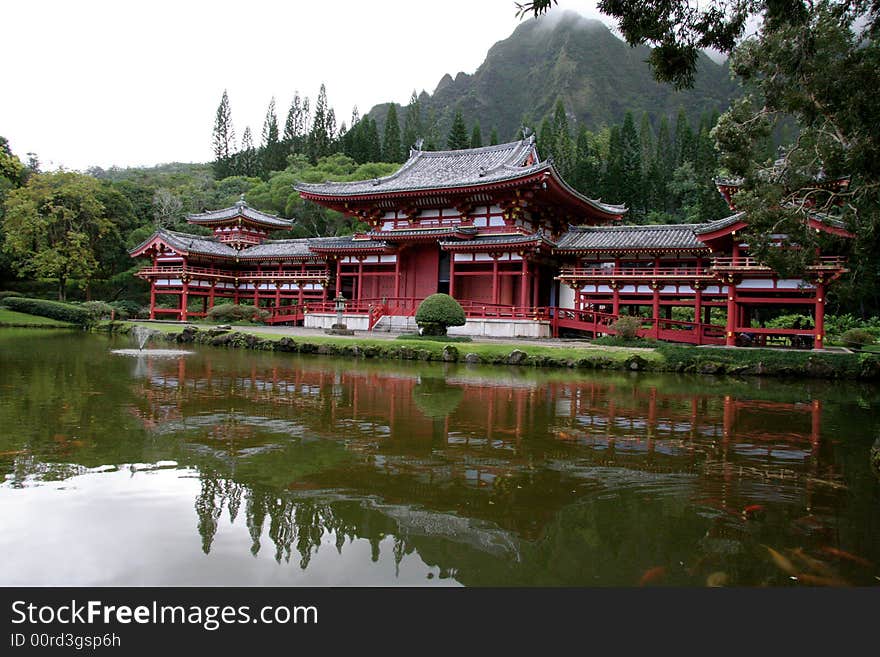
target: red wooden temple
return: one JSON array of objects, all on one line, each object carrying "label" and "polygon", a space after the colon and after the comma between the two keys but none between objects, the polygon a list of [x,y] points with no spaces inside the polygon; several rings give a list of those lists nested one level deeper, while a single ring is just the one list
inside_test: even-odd
[{"label": "red wooden temple", "polygon": [[[342,237],[270,240],[271,231],[290,227],[292,222],[251,209],[242,200],[231,208],[189,216],[190,223],[211,227],[215,235],[205,238],[161,229],[130,253],[152,261],[139,275],[151,282],[151,315],[183,320],[204,315],[217,299],[257,304],[271,312],[270,322],[326,328],[337,321],[332,300],[341,294],[346,300],[345,322],[356,330],[414,330],[414,315],[420,301],[434,292],[448,292],[462,304],[469,321],[449,333],[520,337],[547,337],[565,332],[587,335],[614,334],[613,323],[622,314],[642,317],[641,336],[695,344],[739,344],[745,334],[751,344],[777,339],[821,349],[824,337],[824,306],[827,286],[846,271],[842,257],[819,254],[815,263],[797,277],[785,278],[751,257],[740,235],[748,222],[743,212],[704,224],[636,226],[620,224],[626,208],[591,199],[568,186],[549,160],[540,160],[533,138],[475,149],[432,152],[413,149],[407,162],[392,175],[365,181],[295,185],[300,196],[368,224],[369,232]],[[752,326],[758,309],[792,309],[814,317],[814,328],[775,329]],[[811,229],[851,238],[839,221],[816,213],[810,220]],[[719,180],[718,187],[729,203],[737,183]],[[171,306],[158,303],[163,294],[175,300]],[[673,308],[688,309],[673,318]]]}]

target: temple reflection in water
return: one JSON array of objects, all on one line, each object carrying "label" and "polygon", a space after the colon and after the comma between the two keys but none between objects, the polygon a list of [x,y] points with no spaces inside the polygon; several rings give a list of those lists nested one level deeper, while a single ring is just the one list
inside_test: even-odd
[{"label": "temple reflection in water", "polygon": [[[691,538],[721,552],[740,541],[748,520],[741,511],[753,505],[784,501],[786,515],[813,526],[815,510],[833,508],[843,478],[833,458],[821,458],[822,405],[818,400],[780,401],[740,383],[751,399],[732,394],[730,382],[716,394],[709,383],[695,389],[694,379],[606,376],[588,379],[565,372],[539,375],[461,367],[409,367],[302,359],[288,365],[251,363],[249,369],[214,367],[210,360],[145,361],[139,365],[136,396],[140,401],[130,409],[152,433],[177,435],[185,461],[198,464],[202,489],[195,503],[203,550],[208,553],[224,514],[232,522],[243,513],[257,553],[269,537],[277,561],[295,560],[304,568],[321,544],[343,545],[358,538],[370,540],[375,561],[381,541],[392,536],[396,561],[416,548],[424,559],[442,543],[515,562],[562,531],[568,515],[582,513],[597,532],[610,508],[591,508],[612,497],[627,507],[642,500],[637,516],[659,514],[653,521],[630,523],[627,540],[644,543],[649,528],[682,514],[669,506],[691,506],[712,522]],[[448,566],[448,554],[436,561]]]}]

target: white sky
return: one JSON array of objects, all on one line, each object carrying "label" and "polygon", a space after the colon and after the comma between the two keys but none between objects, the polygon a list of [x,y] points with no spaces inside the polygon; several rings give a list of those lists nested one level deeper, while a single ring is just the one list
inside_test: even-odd
[{"label": "white sky", "polygon": [[[514,0],[323,0],[314,3],[297,0],[213,0],[155,0],[137,4],[120,0],[5,0],[0,3],[0,21],[6,62],[0,82],[0,131],[20,158],[32,151],[39,156],[43,169],[149,165],[174,161],[210,161],[213,120],[224,88],[228,90],[237,139],[249,124],[258,143],[267,105],[274,95],[281,127],[295,90],[315,101],[321,82],[326,82],[329,102],[337,113],[337,123],[348,122],[355,103],[363,114],[375,104],[390,100],[406,104],[412,89],[432,91],[444,73],[474,72],[494,43],[508,37],[518,24]],[[560,0],[559,7],[600,18],[591,0]]]}]

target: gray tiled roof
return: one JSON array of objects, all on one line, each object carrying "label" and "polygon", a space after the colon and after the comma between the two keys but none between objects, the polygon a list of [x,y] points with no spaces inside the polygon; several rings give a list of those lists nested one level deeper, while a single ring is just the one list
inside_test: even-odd
[{"label": "gray tiled roof", "polygon": [[200,213],[187,215],[187,219],[190,223],[199,224],[208,224],[216,222],[235,218],[241,216],[269,227],[278,228],[288,228],[292,225],[292,221],[269,214],[261,212],[248,206],[244,200],[242,199],[233,206],[228,208]]},{"label": "gray tiled roof", "polygon": [[525,140],[473,149],[446,151],[424,151],[412,149],[408,160],[393,174],[378,179],[350,182],[328,182],[315,184],[299,183],[294,187],[298,190],[317,194],[340,195],[359,195],[476,185],[500,181],[520,176],[543,168],[542,164],[523,165],[534,148],[534,137]]},{"label": "gray tiled roof", "polygon": [[746,213],[740,212],[728,217],[712,221],[702,224],[698,224],[694,225],[694,233],[698,235],[714,232],[730,226],[744,220]]},{"label": "gray tiled roof", "polygon": [[[550,161],[539,161],[534,136],[519,141],[477,148],[448,151],[430,151],[412,150],[409,158],[398,171],[388,176],[369,180],[349,182],[301,183],[294,185],[297,191],[326,196],[357,196],[474,186],[502,182],[545,171],[553,171],[568,191],[603,212],[614,214],[621,214],[626,211],[624,206],[605,204],[585,197],[562,181]],[[530,154],[534,163],[526,166]]]},{"label": "gray tiled roof", "polygon": [[684,249],[695,250],[708,248],[695,236],[695,229],[703,224],[679,224],[673,225],[624,226],[604,227],[580,227],[574,228],[561,237],[556,247],[557,251],[584,250],[601,250],[605,251],[616,250]]},{"label": "gray tiled roof", "polygon": [[452,240],[440,242],[441,247],[453,246],[480,246],[496,244],[509,244],[532,243],[540,241],[552,246],[556,245],[540,232],[534,234],[526,234],[490,235],[480,236],[467,240]]},{"label": "gray tiled roof", "polygon": [[350,249],[354,248],[359,249],[377,249],[379,250],[389,248],[390,245],[385,241],[365,239],[357,239],[352,236],[341,236],[339,237],[329,237],[311,241],[310,248],[314,250],[322,250],[331,249],[335,250]]},{"label": "gray tiled roof", "polygon": [[[163,229],[159,229],[154,235],[159,235],[166,244],[179,251],[206,255],[236,257],[237,251],[231,247],[218,241],[214,238],[195,235]],[[152,235],[147,241],[153,238]]]},{"label": "gray tiled roof", "polygon": [[237,253],[240,260],[270,258],[306,258],[314,255],[310,249],[312,240],[305,238],[297,239],[273,240],[267,240],[260,244],[243,249]]}]

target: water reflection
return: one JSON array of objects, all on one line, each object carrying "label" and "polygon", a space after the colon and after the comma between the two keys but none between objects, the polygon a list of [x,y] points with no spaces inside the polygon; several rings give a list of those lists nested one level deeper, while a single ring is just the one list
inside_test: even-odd
[{"label": "water reflection", "polygon": [[[606,375],[308,359],[210,350],[180,360],[150,359],[108,364],[104,374],[79,370],[77,384],[106,396],[103,413],[90,406],[92,430],[76,432],[58,418],[66,409],[53,409],[26,440],[12,440],[2,458],[9,488],[77,476],[101,464],[173,459],[199,480],[194,506],[201,553],[211,556],[224,533],[244,524],[251,556],[270,554],[274,562],[310,569],[318,552],[331,544],[339,555],[351,545],[369,544],[370,561],[393,558],[396,575],[405,556],[417,556],[432,573],[467,584],[583,585],[698,584],[721,572],[730,584],[781,585],[793,582],[763,546],[771,546],[807,575],[817,558],[839,578],[857,584],[875,584],[875,569],[828,551],[832,548],[877,562],[877,487],[857,449],[869,443],[875,389],[659,376]],[[53,391],[39,364],[22,364],[21,377]],[[25,408],[25,423],[39,420]],[[45,440],[56,429],[64,439]]]}]

